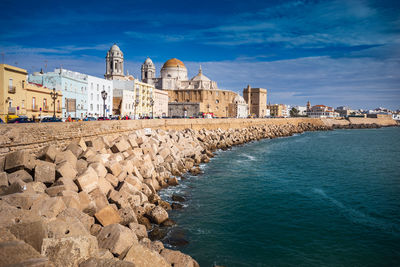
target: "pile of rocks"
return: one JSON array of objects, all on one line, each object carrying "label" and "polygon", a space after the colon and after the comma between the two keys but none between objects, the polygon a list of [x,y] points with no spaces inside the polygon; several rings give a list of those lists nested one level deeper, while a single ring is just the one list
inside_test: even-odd
[{"label": "pile of rocks", "polygon": [[308,130],[326,130],[326,127],[303,124],[296,125],[286,124],[282,125],[256,126],[240,129],[187,131],[139,130],[129,134],[104,136],[88,140],[81,139],[71,143],[62,151],[53,146],[48,146],[35,155],[23,150],[10,153],[0,159],[0,250],[1,266],[16,264],[32,266],[198,266],[197,262],[189,256],[177,251],[168,249],[159,241],[149,239],[148,232],[156,227],[174,225],[167,215],[172,206],[157,195],[157,191],[164,187],[179,185],[178,177],[189,171],[193,174],[200,173],[199,163],[208,162],[216,149],[226,149],[232,146],[255,140],[290,135]]}]

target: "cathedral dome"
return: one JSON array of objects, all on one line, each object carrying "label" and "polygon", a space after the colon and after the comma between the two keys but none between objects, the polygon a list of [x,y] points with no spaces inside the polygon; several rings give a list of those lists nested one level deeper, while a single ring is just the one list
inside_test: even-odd
[{"label": "cathedral dome", "polygon": [[186,68],[182,61],[178,60],[180,59],[172,58],[165,62],[162,68],[175,67],[177,67]]},{"label": "cathedral dome", "polygon": [[110,51],[117,51],[121,52],[120,48],[115,44],[111,46],[113,47],[110,48]]},{"label": "cathedral dome", "polygon": [[150,58],[148,57],[147,57],[144,63],[146,65],[154,65],[154,64]]},{"label": "cathedral dome", "polygon": [[202,70],[200,65],[199,72],[199,73],[190,80],[193,81],[204,81],[208,82],[211,81],[208,77],[203,74],[202,75]]}]

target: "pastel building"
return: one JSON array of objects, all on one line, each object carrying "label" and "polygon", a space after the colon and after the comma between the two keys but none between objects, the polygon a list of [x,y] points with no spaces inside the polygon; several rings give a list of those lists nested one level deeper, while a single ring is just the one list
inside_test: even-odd
[{"label": "pastel building", "polygon": [[[5,64],[0,64],[0,117],[3,121],[7,121],[18,116],[25,116],[29,118],[38,119],[55,115],[57,117],[61,117],[62,93],[59,91],[54,92],[50,89],[38,84],[27,83],[28,74],[26,70],[21,68],[16,67]],[[57,97],[53,100],[51,93],[56,93]]]},{"label": "pastel building", "polygon": [[62,101],[63,104],[62,109],[62,117],[66,118],[69,116],[77,118],[83,118],[87,116],[88,106],[88,76],[81,73],[63,69],[56,69],[52,72],[43,73],[41,72],[37,72],[30,74],[28,80],[33,83],[39,84],[50,89],[54,88],[61,91],[63,96]]},{"label": "pastel building", "polygon": [[[112,115],[113,95],[113,82],[109,80],[88,75],[87,78],[88,85],[87,96],[87,116],[94,117],[100,117]],[[104,101],[102,97],[102,93],[103,91],[107,93],[107,96],[105,100],[105,111],[103,105],[104,105]]]}]

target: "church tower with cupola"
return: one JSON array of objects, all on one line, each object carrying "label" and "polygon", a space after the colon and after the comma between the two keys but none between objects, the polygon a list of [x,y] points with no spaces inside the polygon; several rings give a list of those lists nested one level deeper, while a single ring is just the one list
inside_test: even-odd
[{"label": "church tower with cupola", "polygon": [[142,65],[141,68],[141,77],[142,81],[146,83],[153,84],[153,79],[156,78],[156,69],[154,64],[150,58],[148,57]]},{"label": "church tower with cupola", "polygon": [[106,71],[105,75],[104,75],[107,80],[122,80],[125,78],[124,71],[124,61],[123,54],[119,47],[115,44],[114,44],[107,53],[106,60]]}]

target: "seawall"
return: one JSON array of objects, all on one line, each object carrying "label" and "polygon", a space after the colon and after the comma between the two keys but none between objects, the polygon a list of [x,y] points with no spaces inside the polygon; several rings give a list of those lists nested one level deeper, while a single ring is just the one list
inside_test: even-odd
[{"label": "seawall", "polygon": [[322,121],[318,119],[306,118],[291,118],[287,119],[166,119],[144,120],[132,120],[94,121],[82,122],[60,123],[20,124],[0,125],[0,156],[12,151],[26,149],[35,152],[48,145],[54,144],[59,148],[63,148],[73,140],[77,140],[81,138],[88,139],[100,136],[105,136],[132,132],[133,131],[146,128],[168,130],[179,130],[188,129],[197,130],[204,129],[208,130],[223,129],[241,129],[253,126],[264,125],[273,125],[292,124],[296,126],[300,123],[307,123],[317,126],[324,125]]}]

